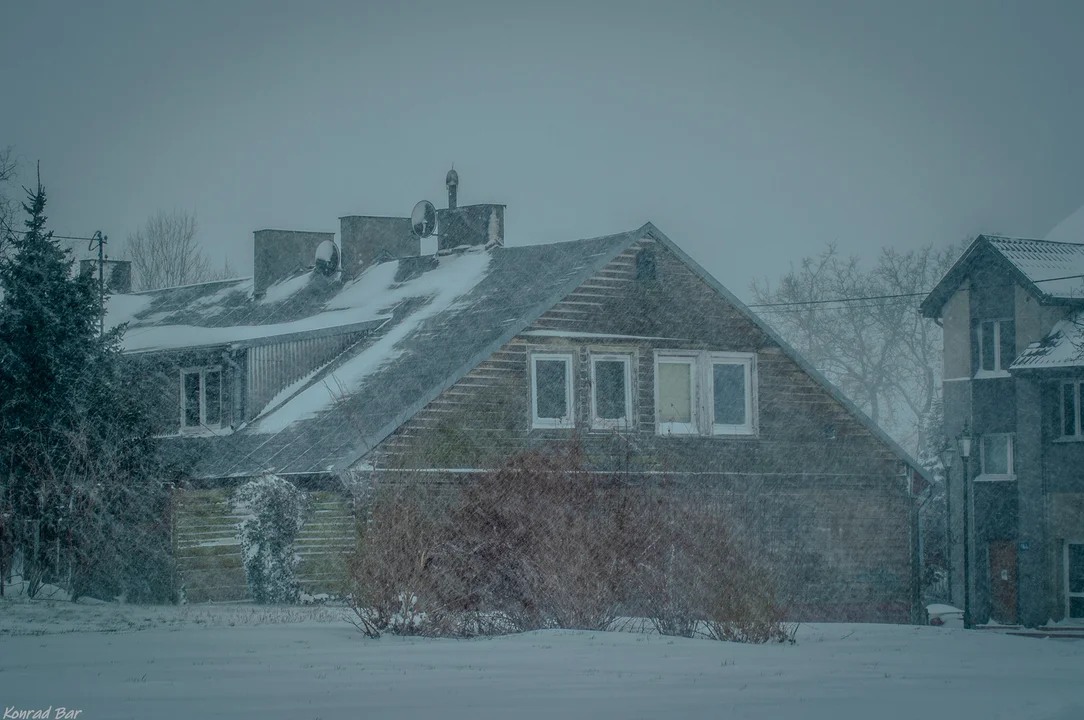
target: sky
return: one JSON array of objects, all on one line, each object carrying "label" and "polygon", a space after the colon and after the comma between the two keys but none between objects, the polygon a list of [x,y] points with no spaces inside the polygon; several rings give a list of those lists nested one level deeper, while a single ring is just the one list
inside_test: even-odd
[{"label": "sky", "polygon": [[105,232],[116,255],[128,234],[158,209],[195,211],[204,248],[217,265],[227,258],[240,274],[251,272],[252,230],[264,228],[335,231],[342,214],[407,215],[417,200],[447,203],[444,176],[453,163],[460,176],[459,201],[505,203],[508,245],[553,242],[624,231],[650,220],[743,299],[753,278],[774,278],[828,242],[867,258],[886,245],[904,250],[930,242],[945,246],[982,231],[1040,238],[1084,203],[1084,43],[1084,2],[998,0],[758,2],[388,2],[41,2],[5,6],[0,58],[4,79],[0,147],[12,145],[28,184],[37,161],[50,196],[50,227],[59,234]]}]

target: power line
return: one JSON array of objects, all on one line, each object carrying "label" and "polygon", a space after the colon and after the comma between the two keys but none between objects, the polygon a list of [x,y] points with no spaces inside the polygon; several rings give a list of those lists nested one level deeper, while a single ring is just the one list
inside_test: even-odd
[{"label": "power line", "polygon": [[[933,289],[922,292],[864,296],[845,297],[830,299],[826,299],[772,303],[747,304],[747,308],[764,308],[817,305],[825,304],[880,300],[901,299],[927,296]],[[1084,274],[1073,274],[1064,276],[1034,280],[1033,283],[1041,283],[1084,278]],[[993,285],[985,285],[984,288],[989,289],[1012,287],[1019,283],[1012,283]],[[865,307],[878,307],[881,305],[870,305]],[[844,309],[840,308],[825,308],[828,309]]]},{"label": "power line", "polygon": [[929,292],[920,292],[918,293],[911,293],[893,294],[870,296],[859,296],[842,298],[802,301],[751,304],[746,306],[752,308],[781,307],[786,306],[827,304],[845,302],[908,298],[924,296]]}]

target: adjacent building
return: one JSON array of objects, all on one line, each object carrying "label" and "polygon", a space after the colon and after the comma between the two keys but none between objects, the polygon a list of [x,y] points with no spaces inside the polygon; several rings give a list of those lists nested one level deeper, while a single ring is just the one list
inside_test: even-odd
[{"label": "adjacent building", "polygon": [[961,434],[973,438],[966,479],[959,457],[952,468],[953,601],[963,603],[964,481],[971,484],[971,592],[974,621],[1039,626],[1051,620],[1084,623],[1084,418],[1081,408],[1084,373],[1084,245],[983,235],[978,237],[922,303],[922,313],[943,323],[945,432],[952,444]]}]

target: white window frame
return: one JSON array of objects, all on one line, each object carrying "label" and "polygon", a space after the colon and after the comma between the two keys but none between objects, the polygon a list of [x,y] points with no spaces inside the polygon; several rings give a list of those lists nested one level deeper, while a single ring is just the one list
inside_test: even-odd
[{"label": "white window frame", "polygon": [[[561,429],[574,427],[575,408],[574,403],[574,378],[573,373],[574,365],[572,352],[555,352],[553,353],[531,353],[530,360],[531,410],[532,429]],[[566,416],[562,418],[542,418],[538,417],[537,361],[563,361],[566,365],[565,379],[566,403]]]},{"label": "white window frame", "polygon": [[[980,475],[974,479],[984,481],[1008,481],[1015,480],[1014,437],[1012,433],[993,433],[980,436],[979,455],[980,471]],[[1007,460],[1008,474],[994,474],[986,472],[985,463],[986,452],[985,451],[985,446],[987,439],[994,437],[1004,437],[1008,439],[1007,450]]]},{"label": "white window frame", "polygon": [[[753,436],[758,434],[758,414],[756,353],[710,351],[656,350],[655,354],[654,371],[656,432],[660,435],[695,435],[720,437]],[[746,395],[746,423],[739,425],[723,425],[714,423],[714,377],[713,368],[714,364],[741,364],[745,369]],[[691,365],[690,373],[692,408],[690,423],[665,423],[661,421],[659,365],[666,362],[687,363]]]},{"label": "white window frame", "polygon": [[[756,410],[756,366],[754,353],[712,352],[709,356],[709,361],[706,368],[706,385],[705,400],[710,418],[713,435],[755,435],[757,431]],[[720,424],[715,422],[714,393],[714,364],[741,365],[744,369],[745,395],[745,423],[740,425]]]},{"label": "white window frame", "polygon": [[[223,427],[222,421],[225,416],[225,407],[223,393],[224,386],[222,366],[203,366],[185,367],[180,370],[180,432],[197,432],[207,429],[217,429]],[[207,423],[206,410],[206,390],[207,386],[206,375],[215,372],[219,373],[219,402],[220,406],[219,421],[213,424]],[[199,422],[195,425],[187,425],[187,398],[185,390],[185,378],[189,375],[199,375]]]},{"label": "white window frame", "polygon": [[[627,429],[631,427],[633,414],[632,401],[632,358],[630,354],[610,353],[590,353],[591,405],[591,428],[604,430],[621,429]],[[597,397],[596,366],[597,362],[619,362],[624,365],[625,417],[618,419],[608,419],[599,417],[597,411]]]},{"label": "white window frame", "polygon": [[[1058,416],[1060,421],[1057,434],[1058,439],[1067,441],[1078,440],[1084,440],[1084,411],[1080,408],[1080,403],[1084,394],[1084,381],[1076,380],[1072,381],[1063,381],[1059,383],[1059,391],[1057,399],[1059,406]],[[1074,407],[1075,415],[1073,419],[1075,432],[1068,435],[1064,433],[1065,419],[1064,394],[1069,387],[1074,396]]]},{"label": "white window frame", "polygon": [[[654,358],[654,396],[656,427],[657,435],[693,435],[700,434],[699,425],[699,407],[701,403],[699,397],[698,369],[700,353],[685,351],[656,351]],[[674,422],[662,422],[661,415],[659,368],[661,364],[687,364],[690,368],[690,423]]]},{"label": "white window frame", "polygon": [[1065,618],[1075,620],[1079,619],[1084,620],[1084,616],[1076,617],[1070,615],[1071,603],[1071,598],[1084,598],[1084,592],[1071,592],[1069,582],[1069,565],[1070,547],[1076,545],[1084,545],[1084,540],[1070,540],[1065,542],[1063,550],[1063,561],[1065,600]]},{"label": "white window frame", "polygon": [[[1000,318],[996,319],[981,319],[978,323],[977,341],[978,345],[978,365],[974,374],[975,378],[992,377],[1001,377],[1008,376],[1008,371],[1002,362],[1001,353],[1001,326],[1003,322],[1009,322],[1010,318]],[[994,367],[991,371],[983,368],[983,353],[984,349],[983,336],[983,324],[992,323],[994,330],[993,344],[994,360]]]}]

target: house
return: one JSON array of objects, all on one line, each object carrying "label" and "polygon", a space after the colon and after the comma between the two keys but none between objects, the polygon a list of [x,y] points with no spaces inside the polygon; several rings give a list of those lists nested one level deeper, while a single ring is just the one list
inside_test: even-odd
[{"label": "house", "polygon": [[188,598],[237,598],[245,593],[227,488],[243,479],[275,472],[322,495],[311,535],[302,537],[303,575],[314,589],[329,580],[331,551],[353,543],[342,479],[389,478],[410,469],[458,483],[500,463],[519,448],[578,436],[595,470],[626,467],[636,476],[660,479],[754,535],[766,562],[786,563],[799,617],[910,622],[917,611],[916,513],[911,490],[918,465],[735,297],[653,225],[598,238],[531,246],[505,246],[505,209],[498,205],[457,206],[452,183],[448,207],[438,211],[439,242],[425,255],[406,218],[343,217],[337,243],[333,234],[259,230],[254,235],[254,277],[110,297],[109,323],[128,322],[123,344],[148,398],[156,398],[165,454],[186,481],[179,495],[178,546]]},{"label": "house", "polygon": [[[1020,623],[1034,627],[1052,619],[1084,621],[1084,430],[1081,409],[1084,356],[1084,245],[980,235],[923,301],[922,313],[943,323],[945,432],[950,441],[963,434],[974,439],[966,466],[973,521],[969,524],[971,604],[974,622]],[[955,481],[952,496],[954,601],[963,602],[963,555],[964,463],[958,457],[950,471]]]}]

